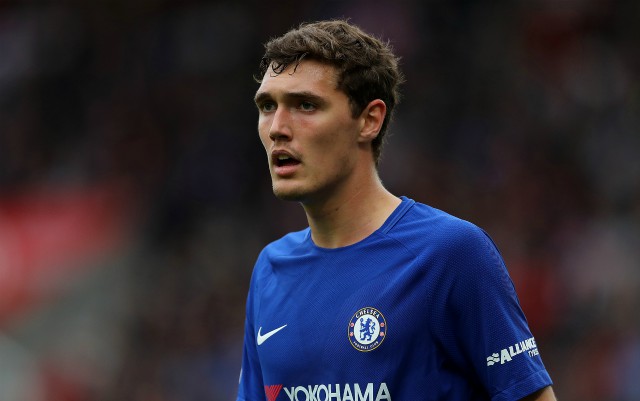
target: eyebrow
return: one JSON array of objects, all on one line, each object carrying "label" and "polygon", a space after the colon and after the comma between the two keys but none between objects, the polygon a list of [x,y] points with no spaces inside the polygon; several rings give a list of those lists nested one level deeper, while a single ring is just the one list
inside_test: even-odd
[{"label": "eyebrow", "polygon": [[[306,91],[302,91],[298,92],[288,92],[284,94],[285,100],[308,100],[320,104],[325,102],[324,98],[312,92]],[[260,92],[255,95],[254,100],[257,105],[265,101],[273,98],[269,92]]]},{"label": "eyebrow", "polygon": [[255,94],[254,101],[257,105],[258,104],[262,102],[271,98],[270,94],[267,92],[260,92]]}]

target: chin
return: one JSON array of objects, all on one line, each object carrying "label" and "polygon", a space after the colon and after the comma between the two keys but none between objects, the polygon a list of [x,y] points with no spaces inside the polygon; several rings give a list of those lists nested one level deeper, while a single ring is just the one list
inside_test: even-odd
[{"label": "chin", "polygon": [[273,192],[276,197],[281,200],[290,201],[301,201],[305,199],[305,198],[304,194],[300,193],[297,191],[285,190],[274,187]]},{"label": "chin", "polygon": [[280,200],[293,201],[301,202],[308,198],[308,192],[301,188],[296,186],[286,185],[280,185],[273,183],[272,187],[274,195]]}]

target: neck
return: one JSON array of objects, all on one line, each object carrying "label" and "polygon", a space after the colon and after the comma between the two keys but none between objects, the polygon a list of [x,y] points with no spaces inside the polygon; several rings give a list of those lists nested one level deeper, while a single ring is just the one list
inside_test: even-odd
[{"label": "neck", "polygon": [[360,181],[361,185],[352,184],[343,186],[345,190],[340,193],[335,193],[326,201],[314,203],[302,203],[311,229],[312,239],[317,246],[328,248],[335,248],[347,246],[358,242],[364,239],[380,228],[389,216],[401,202],[399,198],[390,193],[381,183],[376,172],[373,172],[370,180]]}]

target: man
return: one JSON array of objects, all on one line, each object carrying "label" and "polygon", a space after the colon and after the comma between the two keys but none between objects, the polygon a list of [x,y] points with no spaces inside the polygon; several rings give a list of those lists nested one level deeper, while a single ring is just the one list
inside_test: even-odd
[{"label": "man", "polygon": [[495,400],[554,400],[550,378],[544,367],[500,255],[489,237],[474,225],[407,198],[395,196],[383,187],[376,170],[382,142],[393,110],[398,101],[398,86],[403,79],[390,47],[345,21],[327,21],[303,25],[266,44],[255,99],[259,113],[258,132],[266,151],[275,196],[302,203],[310,228],[289,234],[267,246],[257,258],[247,302],[244,352],[238,400],[348,401]]}]

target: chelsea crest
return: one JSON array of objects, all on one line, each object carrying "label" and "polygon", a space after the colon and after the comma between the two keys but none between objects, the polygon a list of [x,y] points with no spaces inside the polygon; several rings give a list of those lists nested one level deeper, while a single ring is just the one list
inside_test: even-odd
[{"label": "chelsea crest", "polygon": [[352,346],[359,351],[364,352],[369,352],[379,347],[387,336],[387,326],[385,318],[379,310],[371,307],[366,307],[358,310],[351,319],[348,326],[348,337]]}]

